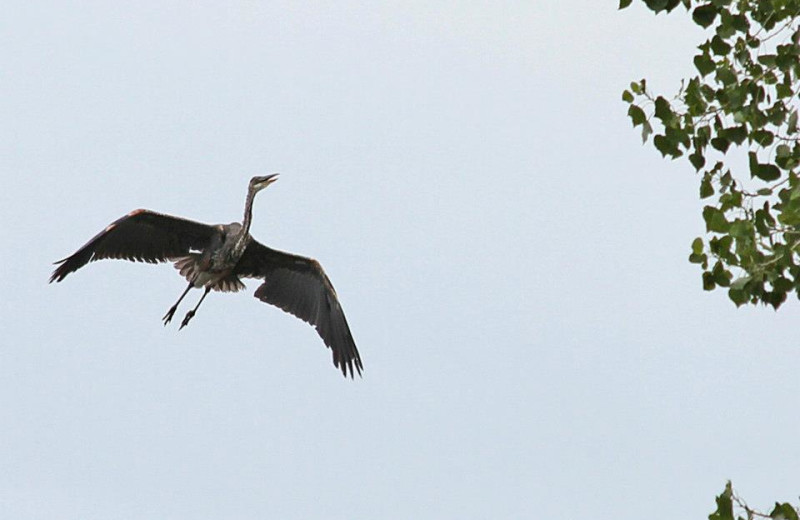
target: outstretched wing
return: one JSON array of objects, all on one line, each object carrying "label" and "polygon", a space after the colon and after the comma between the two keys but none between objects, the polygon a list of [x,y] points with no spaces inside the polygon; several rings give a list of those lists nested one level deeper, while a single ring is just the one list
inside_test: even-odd
[{"label": "outstretched wing", "polygon": [[141,209],[137,209],[117,220],[105,228],[71,256],[57,262],[59,266],[52,274],[50,281],[60,282],[68,275],[91,261],[110,258],[153,263],[161,262],[173,257],[187,255],[191,249],[202,250],[207,246],[217,231],[213,226]]},{"label": "outstretched wing", "polygon": [[363,368],[360,356],[333,286],[320,265],[316,260],[286,253],[269,248],[255,241],[251,240],[233,273],[245,277],[260,278],[265,281],[256,291],[254,296],[267,303],[272,304],[314,326],[327,347],[332,350],[334,365],[340,369],[344,375],[353,377],[356,370],[360,375]]}]

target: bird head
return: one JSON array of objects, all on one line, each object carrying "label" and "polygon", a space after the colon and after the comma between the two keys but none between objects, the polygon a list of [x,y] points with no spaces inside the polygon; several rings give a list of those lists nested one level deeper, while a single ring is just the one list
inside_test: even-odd
[{"label": "bird head", "polygon": [[264,176],[256,176],[251,179],[249,185],[251,191],[257,192],[265,188],[272,183],[276,181],[279,175],[278,173],[268,175]]}]

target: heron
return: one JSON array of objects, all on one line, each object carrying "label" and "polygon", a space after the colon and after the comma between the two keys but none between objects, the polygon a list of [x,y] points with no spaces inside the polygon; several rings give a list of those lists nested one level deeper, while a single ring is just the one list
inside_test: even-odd
[{"label": "heron", "polygon": [[252,207],[256,194],[277,180],[276,174],[253,177],[249,182],[242,223],[210,225],[144,209],[136,209],[110,224],[72,255],[57,262],[49,283],[63,281],[66,276],[93,261],[103,259],[121,259],[137,262],[158,263],[172,261],[179,272],[188,281],[188,285],[176,302],[162,318],[165,326],[170,323],[179,305],[192,288],[202,288],[203,292],[195,307],[188,311],[178,330],[187,326],[210,291],[237,292],[246,287],[240,278],[254,278],[263,281],[253,295],[260,300],[282,309],[314,327],[326,346],[332,351],[333,363],[344,375],[353,378],[356,371],[361,376],[363,364],[335,290],[324,270],[316,260],[272,249],[256,241],[249,233],[252,220]]}]

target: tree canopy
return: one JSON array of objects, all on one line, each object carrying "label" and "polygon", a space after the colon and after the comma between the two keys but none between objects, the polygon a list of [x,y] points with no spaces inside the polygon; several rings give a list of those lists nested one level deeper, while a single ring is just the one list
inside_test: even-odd
[{"label": "tree canopy", "polygon": [[[707,201],[701,213],[708,233],[692,240],[689,260],[702,268],[703,289],[725,288],[735,305],[763,303],[778,308],[792,291],[800,298],[800,134],[798,117],[800,77],[800,0],[642,0],[655,14],[682,6],[696,24],[706,29],[707,39],[699,45],[693,63],[696,74],[683,80],[673,97],[652,93],[645,79],[632,82],[622,95],[634,127],[640,128],[643,142],[651,142],[663,157],[686,158],[698,174],[700,198]],[[633,0],[620,0],[619,9],[627,8]]]}]

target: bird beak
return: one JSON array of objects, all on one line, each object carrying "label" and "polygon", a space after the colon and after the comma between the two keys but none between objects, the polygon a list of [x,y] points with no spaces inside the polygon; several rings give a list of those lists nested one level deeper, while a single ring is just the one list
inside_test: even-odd
[{"label": "bird beak", "polygon": [[275,173],[266,176],[262,178],[262,180],[258,183],[260,188],[264,188],[268,186],[270,184],[278,180],[279,173]]}]

